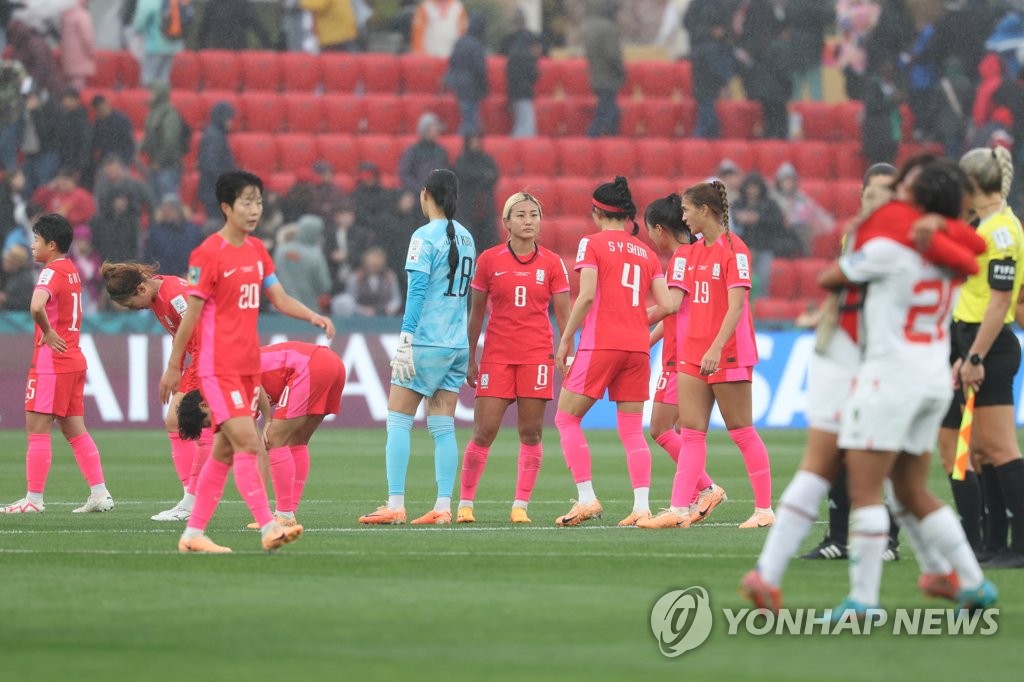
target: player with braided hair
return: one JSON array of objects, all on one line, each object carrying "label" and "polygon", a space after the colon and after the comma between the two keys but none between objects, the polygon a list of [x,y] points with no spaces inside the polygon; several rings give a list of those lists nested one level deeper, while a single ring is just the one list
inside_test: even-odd
[{"label": "player with braided hair", "polygon": [[[568,513],[555,519],[558,526],[576,526],[591,518],[600,518],[603,510],[593,489],[589,448],[580,421],[607,389],[610,399],[617,403],[618,432],[624,447],[634,495],[633,511],[618,524],[629,527],[650,516],[649,497],[651,457],[642,426],[642,409],[649,396],[650,361],[648,339],[650,320],[659,320],[675,311],[659,263],[652,249],[637,238],[636,210],[626,178],[620,176],[599,186],[592,195],[592,218],[600,231],[580,240],[574,268],[580,272],[580,289],[555,354],[556,367],[567,375],[560,392],[555,421],[564,455],[577,487],[578,499]],[[581,331],[576,357],[570,368],[568,357],[576,331]],[[653,293],[656,305],[650,315],[645,306],[648,291]],[[632,229],[627,233],[626,222],[632,222]]]},{"label": "player with braided hair", "polygon": [[420,193],[421,210],[429,222],[413,232],[406,258],[409,283],[406,305],[398,347],[392,362],[392,383],[388,401],[386,463],[389,493],[387,504],[359,518],[360,524],[393,525],[406,523],[405,483],[411,448],[410,436],[415,412],[423,399],[427,398],[427,426],[435,445],[435,467],[438,492],[434,508],[413,521],[413,524],[451,524],[451,499],[458,462],[458,448],[455,436],[454,415],[459,391],[467,375],[469,357],[467,329],[467,301],[476,261],[476,248],[470,232],[454,219],[458,201],[459,185],[457,176],[446,168],[431,171]]}]

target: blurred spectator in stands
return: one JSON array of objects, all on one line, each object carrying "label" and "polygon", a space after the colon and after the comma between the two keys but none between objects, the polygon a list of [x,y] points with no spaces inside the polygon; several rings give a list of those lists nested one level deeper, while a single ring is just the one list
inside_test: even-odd
[{"label": "blurred spectator in stands", "polygon": [[781,210],[768,194],[766,185],[759,173],[751,172],[743,181],[736,202],[730,202],[730,212],[736,231],[750,249],[753,261],[756,289],[761,295],[769,291],[772,264],[775,257],[794,258],[802,256],[802,245],[798,236],[787,229]]},{"label": "blurred spectator in stands", "polygon": [[[224,49],[228,50],[263,49],[271,49],[272,41],[251,0],[217,0],[206,3],[203,10],[197,36],[198,47],[202,49]],[[250,34],[254,37],[255,42],[251,47],[249,39]]]},{"label": "blurred spectator in stands", "polygon": [[405,189],[398,196],[392,210],[382,214],[377,228],[379,236],[377,243],[384,249],[387,255],[388,267],[398,273],[401,286],[404,294],[407,286],[407,277],[405,273],[405,264],[408,247],[412,233],[423,224],[423,217],[418,198],[419,194]]},{"label": "blurred spectator in stands", "polygon": [[988,3],[975,0],[944,0],[945,14],[935,22],[935,35],[928,45],[924,56],[943,66],[948,58],[955,57],[959,59],[967,75],[977,84],[976,76],[979,64],[985,53],[985,41],[991,34],[997,22],[1004,15],[1004,8],[1000,7],[1000,3]]},{"label": "blurred spectator in stands", "polygon": [[867,35],[875,28],[880,12],[880,7],[872,0],[836,0],[836,24],[840,37],[836,50],[836,65],[844,74],[846,95],[852,99],[861,99],[864,75],[867,67],[867,56],[865,45]]},{"label": "blurred spectator in stands", "polygon": [[286,51],[298,52],[305,51],[316,51],[316,40],[311,31],[312,21],[310,13],[301,7],[299,0],[283,0],[281,18],[281,30],[280,41]]},{"label": "blurred spectator in stands", "polygon": [[301,168],[296,171],[296,180],[282,199],[281,206],[283,220],[285,224],[295,223],[303,214],[316,214],[316,201],[314,189],[318,181],[316,173],[310,168]]},{"label": "blurred spectator in stands", "polygon": [[827,2],[820,0],[788,0],[788,9],[787,13],[792,33],[790,44],[792,62],[793,88],[791,99],[802,100],[805,84],[811,100],[822,101],[822,74],[821,69],[825,35],[835,23],[835,8]]},{"label": "blurred spectator in stands", "polygon": [[1003,64],[996,54],[990,53],[983,58],[978,66],[978,74],[981,79],[975,95],[971,119],[972,124],[975,129],[980,129],[988,123],[996,106],[994,102],[994,96],[996,92],[1003,84]]},{"label": "blurred spectator in stands", "polygon": [[483,15],[475,14],[470,18],[468,31],[456,41],[449,59],[447,71],[444,78],[446,87],[454,94],[458,101],[460,114],[459,135],[465,135],[480,132],[480,105],[488,91],[488,81],[486,61],[486,48],[484,42],[486,35],[486,21]]},{"label": "blurred spectator in stands", "polygon": [[739,0],[693,0],[683,15],[682,21],[689,38],[691,52],[698,44],[711,38],[711,30],[713,26],[731,26],[733,15],[739,4]]},{"label": "blurred spectator in stands", "polygon": [[25,101],[26,116],[23,122],[21,144],[21,149],[24,154],[24,168],[26,180],[26,195],[31,196],[36,189],[50,182],[55,176],[60,166],[60,155],[58,150],[56,129],[59,124],[59,109],[56,100],[48,97],[35,88],[27,94]]},{"label": "blurred spectator in stands", "polygon": [[[534,104],[535,86],[539,77],[538,60],[543,54],[543,44],[540,37],[527,30],[523,24],[511,37],[507,44],[506,80],[507,84],[507,99],[513,118],[512,137],[534,137],[537,133]],[[517,21],[523,22],[523,13],[517,12]]]},{"label": "blurred spectator in stands", "polygon": [[1024,19],[1019,11],[1008,11],[997,23],[992,33],[985,42],[985,49],[998,55],[1003,63],[1005,73],[1012,78],[1019,77],[1021,69],[1021,59],[1024,54]]},{"label": "blurred spectator in stands", "polygon": [[[82,298],[81,305],[84,314],[89,314],[97,311],[104,296],[103,280],[99,273],[103,260],[94,244],[93,233],[89,225],[84,223],[73,226],[73,239],[67,255],[77,268],[81,281]],[[136,253],[133,259],[138,258]]]},{"label": "blurred spectator in stands", "polygon": [[67,85],[52,52],[45,38],[20,20],[14,19],[7,24],[6,33],[8,44],[12,51],[11,57],[22,64],[28,74],[33,80],[35,85],[49,93],[53,97],[58,97]]},{"label": "blurred spectator in stands", "polygon": [[884,62],[876,69],[869,69],[863,90],[864,112],[862,127],[862,155],[868,164],[883,162],[892,163],[896,156],[901,136],[901,116],[899,108],[901,96],[895,81],[895,70],[892,62]]},{"label": "blurred spectator in stands", "polygon": [[281,229],[281,241],[275,252],[274,261],[276,274],[289,294],[313,310],[322,310],[321,298],[331,293],[331,282],[327,260],[324,254],[324,220],[317,215],[305,215],[293,226],[286,226]]},{"label": "blurred spectator in stands", "polygon": [[331,302],[331,315],[350,316],[355,315],[367,317],[397,315],[402,309],[402,290],[395,272],[387,266],[387,256],[381,247],[371,247],[363,253],[359,267],[351,273],[343,293],[335,295]]},{"label": "blurred spectator in stands", "polygon": [[[0,27],[5,27],[10,20],[15,11],[24,7],[24,0],[0,0]],[[1,53],[7,44],[6,36],[3,30],[0,30],[0,51]]]},{"label": "blurred spectator in stands", "polygon": [[30,261],[30,250],[21,244],[14,244],[3,251],[2,261],[3,277],[3,287],[0,291],[0,308],[7,310],[17,310],[28,311],[36,281],[36,275]]},{"label": "blurred spectator in stands", "polygon": [[152,96],[148,113],[144,123],[144,136],[139,150],[149,158],[150,175],[149,180],[154,196],[179,193],[184,159],[191,141],[191,135],[182,117],[170,100],[170,87],[165,82],[151,86]]},{"label": "blurred spectator in stands", "polygon": [[311,212],[321,217],[325,222],[329,221],[344,198],[344,193],[334,182],[335,177],[333,167],[327,161],[319,160],[313,164],[313,172],[316,177],[316,181],[312,188],[313,207]]},{"label": "blurred spectator in stands", "polygon": [[928,44],[934,37],[934,26],[926,23],[920,29],[910,49],[900,57],[905,74],[905,81],[907,89],[907,100],[912,112],[914,124],[913,138],[932,140],[940,137],[940,131],[936,126],[941,110],[940,99],[943,95],[940,89],[940,69],[938,64],[933,61],[926,50]]},{"label": "blurred spectator in stands", "polygon": [[[25,232],[25,227],[28,223],[25,202],[25,177],[23,171],[19,169],[14,169],[5,174],[0,186],[0,243],[5,244],[9,235],[18,231]],[[26,239],[24,244],[28,246],[32,243]]]},{"label": "blurred spectator in stands", "polygon": [[[156,83],[168,83],[174,55],[184,48],[183,40],[165,37],[162,26],[162,14],[163,0],[138,0],[133,18],[132,26],[135,32],[141,35],[143,42],[141,64],[141,83],[143,87],[148,87]],[[226,31],[233,30],[233,24],[222,28]]]},{"label": "blurred spectator in stands", "polygon": [[77,180],[81,183],[91,165],[91,127],[86,109],[82,104],[79,93],[74,87],[65,90],[60,99],[60,107],[57,125],[53,133],[56,137],[55,144],[59,154],[61,167],[71,169],[78,173]]},{"label": "blurred spectator in stands", "polygon": [[964,112],[967,104],[973,98],[972,83],[963,71],[958,58],[951,58],[947,60],[939,81],[939,95],[936,100],[938,110],[935,115],[935,124],[939,140],[943,145],[945,157],[956,159],[961,156],[967,129],[967,117]]},{"label": "blurred spectator in stands", "polygon": [[415,16],[418,10],[418,0],[400,0],[397,10],[391,17],[387,25],[389,29],[398,35],[400,39],[399,52],[404,53],[411,51],[412,32],[412,28]]},{"label": "blurred spectator in stands", "polygon": [[380,172],[378,166],[371,161],[361,161],[357,167],[356,185],[352,193],[353,200],[358,223],[366,225],[376,225],[379,221],[380,215],[392,209],[395,199],[393,190],[383,187],[380,182]]},{"label": "blurred spectator in stands", "polygon": [[0,164],[3,170],[10,172],[17,167],[17,156],[21,142],[22,122],[25,113],[23,86],[27,75],[21,64],[15,61],[0,60]]},{"label": "blurred spectator in stands", "polygon": [[743,172],[741,167],[730,159],[723,159],[719,164],[715,172],[715,177],[722,181],[726,188],[728,199],[731,203],[738,199],[740,190],[743,180]]},{"label": "blurred spectator in stands", "polygon": [[91,137],[91,159],[94,166],[109,156],[117,156],[126,166],[134,163],[136,150],[132,124],[125,114],[115,109],[105,95],[95,95],[91,103],[94,115]]},{"label": "blurred spectator in stands", "polygon": [[733,16],[732,22],[737,50],[737,58],[745,68],[740,73],[748,97],[755,88],[757,75],[753,68],[762,61],[770,47],[779,40],[785,30],[789,28],[789,16],[785,0],[747,0],[741,2]]},{"label": "blurred spectator in stands", "polygon": [[[336,212],[331,217],[325,232],[323,249],[327,256],[328,271],[333,293],[342,292],[361,250],[363,241],[356,226],[357,217],[354,204],[350,199],[346,198],[337,208]],[[364,234],[372,228],[368,226],[363,230]],[[408,240],[404,246],[408,247]]]},{"label": "blurred spectator in stands", "polygon": [[232,105],[221,100],[213,106],[210,113],[210,122],[204,131],[200,142],[198,158],[199,181],[198,196],[205,208],[207,220],[220,221],[223,215],[215,194],[216,179],[222,174],[235,169],[235,159],[228,143],[228,138],[236,113]]},{"label": "blurred spectator in stands", "polygon": [[967,148],[1003,146],[1012,151],[1014,147],[1015,140],[1013,131],[1014,123],[1014,118],[1008,108],[999,106],[995,108],[990,115],[986,123],[979,128],[973,131],[967,142]]},{"label": "blurred spectator in stands", "polygon": [[819,204],[802,190],[799,183],[799,176],[793,165],[787,162],[782,164],[776,172],[774,187],[770,195],[781,210],[787,229],[798,236],[801,242],[803,253],[811,253],[812,244],[818,236],[830,234],[835,230],[835,218]]},{"label": "blurred spectator in stands", "polygon": [[459,220],[472,234],[478,252],[498,243],[497,229],[498,218],[494,189],[499,177],[499,170],[495,161],[483,148],[483,137],[477,133],[465,136],[463,152],[456,161],[454,170],[459,180]]},{"label": "blurred spectator in stands", "polygon": [[138,259],[141,249],[140,240],[143,218],[151,212],[155,202],[148,185],[130,175],[124,164],[116,157],[108,157],[104,161],[96,183],[95,196],[98,212],[92,222],[96,248],[105,260],[121,261]]},{"label": "blurred spectator in stands", "polygon": [[356,51],[358,47],[358,26],[352,0],[300,0],[300,5],[312,14],[314,25],[314,31],[317,37],[320,51]]},{"label": "blurred spectator in stands", "polygon": [[683,19],[691,4],[691,0],[667,0],[657,35],[653,44],[664,48],[669,59],[678,60],[687,57],[690,53],[690,44],[688,35],[683,26]]},{"label": "blurred spectator in stands", "polygon": [[597,98],[597,104],[587,132],[589,137],[614,136],[619,134],[620,113],[616,96],[625,84],[626,76],[620,33],[616,19],[619,6],[617,0],[591,0],[582,28],[585,55],[587,60],[591,88]]},{"label": "blurred spectator in stands", "polygon": [[[873,29],[865,38],[865,46],[869,68],[873,65],[887,63],[900,64],[901,55],[910,49],[917,31],[912,17],[904,0],[876,0],[881,9],[878,20]],[[922,55],[926,61],[935,61],[931,55]]]},{"label": "blurred spectator in stands", "polygon": [[96,212],[96,207],[92,194],[85,189],[78,186],[76,181],[77,173],[71,169],[61,168],[50,182],[43,186],[38,188],[32,196],[32,202],[40,207],[44,213],[58,213],[66,218],[72,225],[76,225],[88,222]]},{"label": "blurred spectator in stands", "polygon": [[461,0],[420,0],[412,20],[411,35],[411,52],[448,59],[458,38],[465,33],[468,25],[468,14]]},{"label": "blurred spectator in stands", "polygon": [[60,19],[60,61],[65,79],[70,86],[77,89],[85,87],[87,79],[96,74],[96,44],[92,18],[88,9],[88,0],[76,0],[74,4],[63,12]]},{"label": "blurred spectator in stands", "polygon": [[430,173],[435,169],[449,168],[449,159],[446,149],[436,141],[442,130],[442,123],[437,115],[429,111],[423,113],[418,120],[417,129],[418,140],[403,152],[399,162],[398,174],[403,187],[418,194]]},{"label": "blurred spectator in stands", "polygon": [[721,22],[708,26],[708,35],[694,42],[691,50],[693,91],[693,96],[697,103],[697,117],[694,137],[716,139],[720,136],[720,125],[716,109],[716,102],[725,93],[734,71],[734,62],[732,50],[728,43],[727,23]]},{"label": "blurred spectator in stands", "polygon": [[200,228],[189,220],[185,208],[177,195],[169,194],[162,198],[153,215],[153,221],[148,228],[145,246],[143,252],[143,261],[151,263],[159,263],[159,272],[184,277],[187,271],[189,254],[203,241],[204,237]]}]

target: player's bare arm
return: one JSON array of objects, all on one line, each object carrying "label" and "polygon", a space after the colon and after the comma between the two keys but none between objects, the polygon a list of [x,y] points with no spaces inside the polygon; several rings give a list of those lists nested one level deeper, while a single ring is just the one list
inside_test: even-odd
[{"label": "player's bare arm", "polygon": [[290,296],[279,283],[275,283],[265,289],[266,296],[278,311],[290,317],[308,322],[314,326],[324,330],[327,337],[331,340],[335,335],[335,327],[330,319],[313,311],[296,299]]},{"label": "player's bare arm", "polygon": [[598,273],[596,269],[587,267],[580,270],[580,292],[572,308],[567,322],[562,332],[555,358],[556,367],[564,376],[567,371],[567,358],[571,350],[575,335],[593,304],[596,294]]},{"label": "player's bare arm", "polygon": [[677,312],[681,298],[676,296],[670,292],[664,279],[659,277],[652,280],[651,285],[651,291],[655,299],[655,305],[648,312],[648,324],[651,325],[659,322],[666,317]]},{"label": "player's bare arm", "polygon": [[42,333],[40,344],[45,344],[58,353],[64,353],[67,349],[67,344],[50,325],[46,312],[46,306],[50,298],[49,292],[38,288],[33,293],[30,305],[30,313],[36,325],[38,325]]},{"label": "player's bare arm", "polygon": [[187,347],[205,304],[205,300],[196,296],[189,296],[187,309],[182,317],[177,332],[174,336],[167,366],[160,382],[160,399],[163,404],[167,404],[170,398],[177,390],[180,384],[181,376],[181,363]]},{"label": "player's bare arm", "polygon": [[838,262],[834,262],[825,269],[818,277],[818,284],[823,288],[830,291],[837,291],[852,284],[846,277],[839,266]]},{"label": "player's bare arm", "polygon": [[479,370],[476,354],[485,314],[487,293],[476,289],[471,289],[471,303],[467,326],[467,334],[469,346],[469,357],[466,382],[470,387],[476,387]]}]

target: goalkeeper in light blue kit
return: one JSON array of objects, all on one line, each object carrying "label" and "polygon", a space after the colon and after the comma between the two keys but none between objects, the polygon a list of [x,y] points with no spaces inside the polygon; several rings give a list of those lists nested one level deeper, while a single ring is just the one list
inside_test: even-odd
[{"label": "goalkeeper in light blue kit", "polygon": [[388,404],[386,462],[389,495],[388,504],[358,519],[363,524],[393,525],[406,523],[404,496],[414,415],[422,399],[427,398],[427,425],[435,444],[435,467],[438,495],[434,508],[410,523],[424,525],[451,524],[451,501],[459,454],[454,429],[454,415],[459,391],[465,380],[468,367],[467,298],[475,267],[476,249],[471,234],[454,219],[458,196],[458,179],[450,170],[432,171],[420,193],[421,209],[429,222],[412,233],[406,263],[409,285],[399,345],[392,363],[392,381]]}]

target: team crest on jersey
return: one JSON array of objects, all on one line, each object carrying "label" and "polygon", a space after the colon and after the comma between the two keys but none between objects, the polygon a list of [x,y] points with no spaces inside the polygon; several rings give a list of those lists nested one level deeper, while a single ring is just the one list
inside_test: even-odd
[{"label": "team crest on jersey", "polygon": [[541,284],[545,283],[545,271],[540,269],[536,270],[536,283]]},{"label": "team crest on jersey", "polygon": [[579,243],[578,249],[576,257],[576,263],[584,261],[587,246],[589,242],[589,238],[583,238]]},{"label": "team crest on jersey", "polygon": [[183,295],[179,294],[171,299],[170,304],[179,314],[183,315],[187,309],[187,303]]},{"label": "team crest on jersey", "polygon": [[[748,256],[745,254],[736,254],[736,263],[738,274],[738,278],[744,280],[750,280],[750,268]],[[716,263],[716,277],[717,275],[717,265]]]},{"label": "team crest on jersey", "polygon": [[720,279],[721,273],[721,267],[719,263],[714,263],[712,270],[712,279]]},{"label": "team crest on jersey", "polygon": [[489,385],[489,373],[485,373],[480,375],[480,387],[486,389]]},{"label": "team crest on jersey", "polygon": [[410,242],[407,254],[407,263],[418,263],[423,246],[423,238],[413,237]]},{"label": "team crest on jersey", "polygon": [[200,279],[201,269],[197,266],[191,266],[188,271],[188,283],[191,285],[197,285]]},{"label": "team crest on jersey", "polygon": [[239,409],[244,407],[244,403],[242,399],[241,393],[237,390],[230,391],[230,396],[234,407]]},{"label": "team crest on jersey", "polygon": [[671,277],[672,281],[681,282],[684,280],[687,263],[685,258],[679,258],[675,260]]}]

